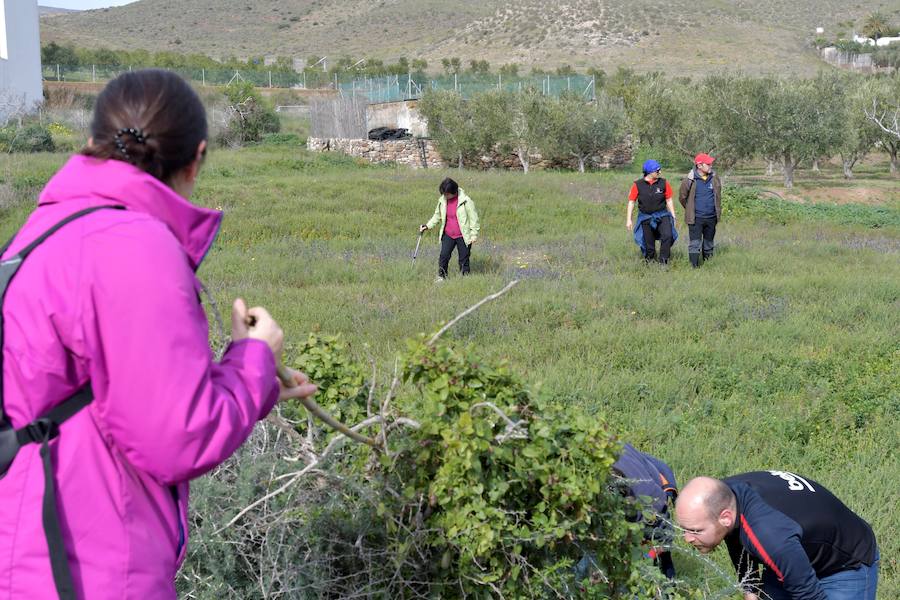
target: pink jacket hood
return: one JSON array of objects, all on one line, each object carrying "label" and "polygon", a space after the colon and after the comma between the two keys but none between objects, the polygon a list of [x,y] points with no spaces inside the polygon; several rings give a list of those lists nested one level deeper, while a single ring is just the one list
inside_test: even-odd
[{"label": "pink jacket hood", "polygon": [[193,205],[157,179],[122,161],[103,161],[76,154],[48,183],[40,195],[38,205],[42,206],[91,197],[105,203],[122,205],[127,208],[151,215],[163,222],[182,246],[196,269],[211,246],[222,221],[222,212]]},{"label": "pink jacket hood", "polygon": [[[206,316],[199,300],[199,283],[194,273],[213,242],[222,218],[219,212],[194,206],[159,181],[124,162],[75,156],[53,177],[5,256],[9,256],[64,218],[86,207],[116,205],[127,210],[100,210],[70,222],[51,236],[28,257],[7,290],[3,308],[3,410],[16,428],[35,420],[89,381],[96,399],[60,427],[60,435],[51,442],[59,511],[68,559],[80,599],[175,599],[175,575],[185,555],[187,536],[188,481],[209,471],[229,457],[251,433],[255,423],[266,416],[279,396],[273,355],[264,342],[247,339],[232,343],[218,363],[210,351]],[[40,600],[56,598],[40,513],[44,486],[38,445],[23,446],[0,484],[0,598]]]}]

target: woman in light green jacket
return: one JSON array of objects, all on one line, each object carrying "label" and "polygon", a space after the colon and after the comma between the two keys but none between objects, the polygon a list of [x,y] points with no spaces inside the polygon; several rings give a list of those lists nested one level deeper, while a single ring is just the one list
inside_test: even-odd
[{"label": "woman in light green jacket", "polygon": [[464,192],[452,178],[444,178],[439,187],[440,196],[433,217],[425,224],[420,226],[420,233],[433,228],[440,223],[440,232],[441,250],[439,260],[438,282],[446,279],[449,262],[453,248],[457,249],[460,272],[464,276],[470,273],[469,261],[472,245],[477,241],[480,226],[474,202]]}]

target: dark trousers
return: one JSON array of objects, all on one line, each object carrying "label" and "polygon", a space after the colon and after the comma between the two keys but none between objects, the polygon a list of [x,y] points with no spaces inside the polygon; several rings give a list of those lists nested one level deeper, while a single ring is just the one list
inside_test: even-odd
[{"label": "dark trousers", "polygon": [[446,278],[451,254],[455,247],[457,251],[460,271],[462,275],[468,275],[470,271],[469,264],[471,245],[466,245],[462,237],[454,239],[443,233],[441,240],[441,250],[439,258],[439,277]]},{"label": "dark trousers", "polygon": [[652,260],[656,257],[655,240],[659,238],[660,242],[659,261],[662,263],[667,263],[670,257],[670,253],[673,242],[672,222],[670,218],[664,218],[659,220],[656,230],[652,230],[649,218],[641,223],[643,234],[645,249],[644,257],[648,260]]},{"label": "dark trousers", "polygon": [[689,224],[689,244],[688,251],[690,255],[699,255],[702,249],[703,258],[709,258],[714,253],[714,239],[716,231],[717,217],[705,218],[696,217],[694,224]]}]

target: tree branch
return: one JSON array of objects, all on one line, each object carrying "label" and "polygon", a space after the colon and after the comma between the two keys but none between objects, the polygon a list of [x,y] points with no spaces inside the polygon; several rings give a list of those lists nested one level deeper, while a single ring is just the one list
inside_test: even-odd
[{"label": "tree branch", "polygon": [[519,280],[512,280],[501,290],[484,298],[480,301],[455,317],[438,331],[432,337],[427,343],[428,346],[434,345],[436,341],[459,321],[473,312],[489,301],[496,299],[503,295],[519,282]]}]

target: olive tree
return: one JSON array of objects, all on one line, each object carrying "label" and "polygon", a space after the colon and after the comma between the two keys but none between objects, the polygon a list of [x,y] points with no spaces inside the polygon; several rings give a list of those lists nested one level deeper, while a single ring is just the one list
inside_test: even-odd
[{"label": "olive tree", "polygon": [[585,164],[588,158],[608,150],[623,140],[626,119],[623,105],[620,99],[610,97],[603,92],[599,92],[595,101],[587,102],[578,95],[566,95],[548,104],[548,132],[542,150],[551,155],[568,158],[574,157],[578,162],[579,172],[585,172]]},{"label": "olive tree", "polygon": [[549,110],[549,100],[531,87],[521,91],[511,92],[499,92],[500,99],[505,105],[507,109],[506,117],[507,123],[504,134],[500,140],[501,149],[513,152],[517,157],[525,173],[529,173],[530,163],[530,156],[536,152],[541,147],[548,132]]},{"label": "olive tree", "polygon": [[476,126],[472,107],[457,92],[450,90],[428,90],[418,103],[418,111],[427,119],[429,135],[434,139],[440,153],[448,159],[452,157],[456,159],[458,168],[462,169],[464,165],[464,157],[473,153],[476,148]]},{"label": "olive tree", "polygon": [[866,118],[878,131],[878,143],[890,156],[890,167],[891,173],[897,173],[900,168],[898,161],[898,152],[900,152],[900,76],[894,75],[893,77],[872,79],[867,82],[863,92],[865,99],[865,105],[862,110]]},{"label": "olive tree", "polygon": [[785,187],[793,188],[794,170],[801,161],[812,159],[834,149],[839,143],[841,127],[840,93],[840,81],[833,76],[825,75],[810,80],[793,78],[722,76],[720,84],[709,87],[722,118],[733,126],[724,130],[731,138],[731,145],[743,144],[745,154],[753,154],[781,160]]},{"label": "olive tree", "polygon": [[841,158],[843,174],[846,179],[852,179],[854,165],[872,150],[878,140],[881,130],[865,117],[865,110],[868,99],[867,91],[859,79],[847,79],[844,91],[843,111],[844,117],[841,130],[840,141],[837,148]]}]

